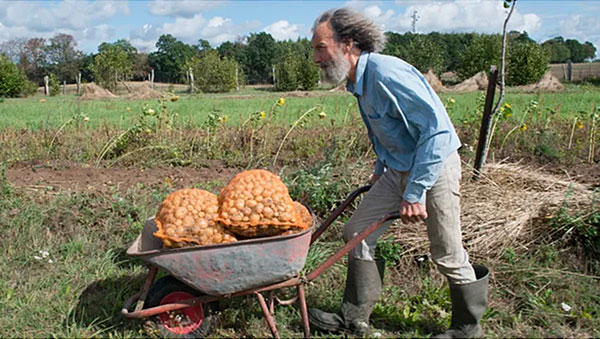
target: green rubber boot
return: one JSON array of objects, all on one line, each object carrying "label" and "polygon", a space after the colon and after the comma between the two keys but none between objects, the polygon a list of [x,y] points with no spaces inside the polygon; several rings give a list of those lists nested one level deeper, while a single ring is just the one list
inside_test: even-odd
[{"label": "green rubber boot", "polygon": [[310,324],[322,330],[332,332],[349,332],[361,335],[365,333],[369,327],[369,317],[379,297],[381,291],[385,266],[385,261],[381,260],[375,261],[371,261],[349,258],[346,285],[343,299],[341,309],[339,313],[330,313],[314,308],[308,309]]},{"label": "green rubber boot", "polygon": [[452,304],[452,317],[450,329],[443,333],[437,335],[433,338],[479,338],[483,337],[483,331],[479,323],[483,314],[487,308],[488,280],[488,275],[489,271],[486,267],[478,265],[473,265],[477,281],[465,284],[450,284],[450,292]]}]

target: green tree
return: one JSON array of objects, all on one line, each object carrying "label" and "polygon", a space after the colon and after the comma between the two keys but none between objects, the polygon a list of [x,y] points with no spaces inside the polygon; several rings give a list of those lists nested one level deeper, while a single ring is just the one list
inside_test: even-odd
[{"label": "green tree", "polygon": [[76,50],[77,43],[73,37],[68,34],[60,33],[49,39],[49,44],[46,48],[46,56],[45,60],[49,63],[49,71],[55,74],[59,77],[59,81],[73,82],[79,71],[84,54],[80,51]]},{"label": "green tree", "polygon": [[571,55],[571,61],[575,63],[580,63],[590,59],[594,58],[596,50],[594,46],[589,42],[582,44],[577,40],[573,39],[566,39],[565,44],[570,51]]},{"label": "green tree", "polygon": [[113,45],[109,45],[104,47],[100,53],[95,56],[93,65],[92,66],[92,71],[97,82],[101,86],[111,91],[115,91],[117,86],[118,81],[126,79],[132,74],[132,63],[127,54],[123,49],[118,46]]},{"label": "green tree", "polygon": [[563,37],[558,37],[545,41],[541,46],[546,52],[549,56],[549,63],[566,63],[570,59],[571,55],[569,48],[565,45]]},{"label": "green tree", "polygon": [[191,61],[195,54],[192,47],[178,40],[170,34],[165,34],[160,36],[156,44],[157,51],[149,54],[148,59],[149,64],[155,71],[155,78],[157,81],[183,83],[187,64]]},{"label": "green tree", "polygon": [[549,57],[546,51],[541,46],[534,42],[517,42],[509,45],[507,52],[507,67],[506,84],[510,86],[523,85],[537,82],[544,75],[548,68]]},{"label": "green tree", "polygon": [[501,53],[501,36],[497,34],[491,35],[481,34],[474,35],[470,45],[466,49],[464,54],[460,58],[460,62],[456,70],[459,77],[462,80],[466,79],[482,71],[487,72],[489,71],[491,65],[499,65]]},{"label": "green tree", "polygon": [[275,68],[276,79],[275,84],[275,89],[279,91],[291,91],[296,90],[299,86],[298,76],[299,64],[299,60],[289,51],[277,64]]},{"label": "green tree", "polygon": [[37,87],[28,80],[24,72],[15,65],[8,57],[3,54],[0,54],[0,97],[16,97],[34,94]]},{"label": "green tree", "polygon": [[195,85],[200,91],[208,93],[227,92],[236,88],[236,69],[239,75],[239,65],[235,60],[227,58],[221,59],[217,50],[207,50],[198,57],[194,57],[190,63],[192,69],[195,76]]},{"label": "green tree", "polygon": [[230,42],[228,41],[221,44],[217,49],[219,53],[222,58],[226,57],[234,60],[239,63],[238,64],[242,65],[246,65],[246,56],[247,46],[240,42]]},{"label": "green tree", "polygon": [[250,34],[248,40],[248,44],[246,52],[246,58],[244,66],[244,71],[247,75],[248,82],[253,84],[264,83],[262,84],[272,83],[272,68],[275,61],[276,47],[276,43],[271,34],[264,32]]},{"label": "green tree", "polygon": [[44,52],[46,44],[45,38],[31,38],[25,43],[20,53],[19,60],[19,65],[25,72],[28,78],[39,85],[43,84],[44,70],[44,60],[45,56]]},{"label": "green tree", "polygon": [[386,35],[388,39],[387,43],[384,49],[383,53],[398,57],[413,65],[422,72],[427,72],[428,69],[432,69],[435,73],[439,74],[445,70],[445,60],[446,50],[440,42],[439,36],[408,33],[401,35],[397,33],[387,32]]}]

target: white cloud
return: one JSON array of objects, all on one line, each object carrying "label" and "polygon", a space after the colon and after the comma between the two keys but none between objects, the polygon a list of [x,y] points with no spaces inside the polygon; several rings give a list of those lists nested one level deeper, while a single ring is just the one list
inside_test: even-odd
[{"label": "white cloud", "polygon": [[175,19],[175,22],[171,23],[164,23],[160,31],[163,33],[168,33],[183,40],[188,40],[198,36],[200,31],[206,22],[206,21],[201,14],[197,14],[190,18],[185,18],[179,17]]},{"label": "white cloud", "polygon": [[145,24],[130,32],[130,40],[133,46],[141,50],[148,51],[152,51],[156,50],[155,43],[162,34],[170,34],[179,40],[192,45],[196,45],[199,39],[205,39],[214,47],[215,47],[226,41],[237,41],[243,33],[249,28],[254,28],[259,27],[257,22],[250,22],[240,25],[236,25],[232,19],[217,16],[208,20],[204,19],[200,13],[191,18],[176,18],[174,22],[166,23],[159,25]]},{"label": "white cloud", "polygon": [[101,24],[90,28],[86,28],[82,30],[81,38],[85,40],[92,40],[105,41],[110,39],[114,36],[115,32],[111,26],[107,24]]},{"label": "white cloud", "polygon": [[[420,33],[426,33],[434,31],[441,32],[473,32],[500,33],[507,11],[502,5],[502,1],[494,1],[478,0],[476,1],[431,1],[405,2],[397,2],[398,7],[407,6],[402,13],[397,14],[392,10],[382,11],[378,5],[363,6],[361,11],[373,20],[385,30],[401,32],[412,31],[413,14],[417,14],[416,31]],[[541,18],[535,14],[521,14],[516,8],[509,22],[509,29],[523,31],[530,33],[541,28]]]},{"label": "white cloud", "polygon": [[114,35],[115,31],[107,22],[118,15],[129,15],[128,3],[121,1],[84,1],[66,0],[59,2],[50,2],[46,3],[25,1],[6,1],[0,2],[0,21],[2,25],[0,29],[0,40],[10,40],[18,38],[31,38],[36,37],[49,38],[59,33],[71,34],[79,44],[85,44],[92,40],[97,41],[110,40]]},{"label": "white cloud", "polygon": [[156,0],[148,4],[151,14],[162,16],[166,16],[190,18],[204,11],[212,9],[224,3],[224,1],[190,0],[185,1],[173,0]]},{"label": "white cloud", "polygon": [[275,40],[289,40],[287,39],[296,40],[300,35],[299,30],[299,26],[295,24],[291,24],[286,20],[280,20],[264,28],[264,31],[272,35]]}]

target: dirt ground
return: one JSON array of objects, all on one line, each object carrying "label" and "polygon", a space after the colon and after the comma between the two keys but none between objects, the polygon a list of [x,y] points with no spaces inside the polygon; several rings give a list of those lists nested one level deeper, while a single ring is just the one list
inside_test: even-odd
[{"label": "dirt ground", "polygon": [[211,163],[208,168],[172,167],[155,167],[146,169],[117,167],[111,168],[81,167],[81,165],[64,162],[50,162],[18,163],[7,169],[6,174],[8,182],[17,188],[34,190],[55,191],[107,191],[115,188],[122,192],[141,183],[146,187],[168,185],[176,189],[180,188],[191,187],[197,183],[221,181],[225,184],[242,169],[228,168],[219,162]]},{"label": "dirt ground", "polygon": [[[175,189],[190,187],[195,184],[219,181],[225,184],[243,169],[228,167],[220,161],[210,162],[207,168],[176,167],[156,167],[144,169],[119,167],[109,168],[84,167],[79,164],[52,161],[48,162],[37,161],[25,163],[16,163],[6,170],[6,175],[9,182],[17,188],[34,190],[57,191],[107,191],[115,188],[120,191],[124,191],[139,184],[149,187],[156,185],[168,185]],[[528,166],[539,171],[559,176],[567,180],[589,185],[593,187],[600,187],[600,173],[596,165],[581,164],[567,169],[548,165],[542,166],[533,163],[527,164],[520,161],[519,166]]]}]

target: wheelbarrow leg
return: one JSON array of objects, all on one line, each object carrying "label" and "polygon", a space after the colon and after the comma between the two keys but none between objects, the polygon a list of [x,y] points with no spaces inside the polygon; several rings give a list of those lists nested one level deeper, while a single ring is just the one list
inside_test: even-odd
[{"label": "wheelbarrow leg", "polygon": [[145,300],[148,293],[156,277],[158,270],[158,268],[152,265],[151,265],[148,272],[137,302],[136,304],[135,311],[139,311],[139,310],[143,309]]},{"label": "wheelbarrow leg", "polygon": [[298,299],[300,308],[302,323],[304,334],[304,338],[309,338],[310,336],[310,331],[308,315],[306,302],[304,290],[303,288],[304,284],[300,283],[297,287],[298,293]]},{"label": "wheelbarrow leg", "polygon": [[280,337],[277,330],[274,318],[273,317],[269,310],[264,298],[260,292],[254,292],[257,297],[265,318],[274,338],[275,338],[279,339]]}]

